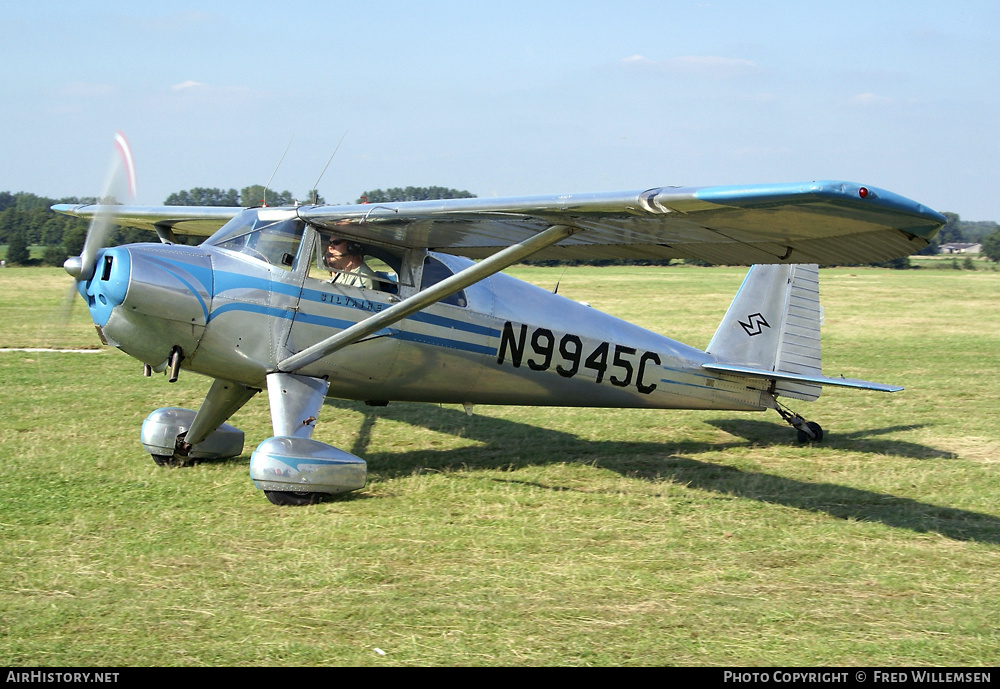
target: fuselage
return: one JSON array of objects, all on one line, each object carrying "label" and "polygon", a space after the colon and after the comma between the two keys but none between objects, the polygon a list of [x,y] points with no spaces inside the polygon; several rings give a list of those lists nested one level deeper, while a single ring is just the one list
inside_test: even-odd
[{"label": "fuselage", "polygon": [[[330,381],[328,396],[373,402],[416,401],[444,403],[759,410],[765,407],[760,393],[702,369],[711,355],[500,272],[295,372]],[[330,274],[314,261],[321,240],[315,229],[295,221],[291,212],[285,228],[254,244],[252,231],[223,233],[200,246],[141,244],[106,249],[99,258],[93,278],[79,284],[97,326],[108,343],[161,371],[174,347],[181,348],[183,369],[257,388],[265,387],[265,375],[276,370],[279,362],[472,264],[468,259],[420,250],[401,251],[394,271],[377,290],[330,283]]]}]

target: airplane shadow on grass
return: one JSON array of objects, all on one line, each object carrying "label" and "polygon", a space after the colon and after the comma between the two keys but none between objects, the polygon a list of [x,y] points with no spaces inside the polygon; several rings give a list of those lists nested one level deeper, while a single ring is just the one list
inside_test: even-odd
[{"label": "airplane shadow on grass", "polygon": [[[694,459],[690,456],[747,447],[798,446],[790,429],[778,423],[750,420],[711,420],[706,422],[738,438],[728,442],[685,441],[666,443],[583,440],[573,434],[485,416],[467,416],[462,410],[423,404],[401,404],[375,410],[355,403],[329,400],[327,406],[363,412],[365,416],[353,446],[345,449],[368,460],[371,473],[387,478],[408,476],[421,469],[444,470],[451,468],[513,469],[547,463],[588,463],[625,475],[650,480],[662,480],[723,494],[827,514],[836,518],[877,522],[918,532],[933,532],[955,540],[984,542],[1000,545],[1000,517],[925,503],[911,499],[829,483],[816,483]],[[398,453],[369,452],[369,443],[381,418],[473,440],[475,445],[445,450],[423,449]],[[872,453],[884,457],[905,457],[919,459],[950,459],[955,455],[914,443],[875,437],[920,428],[919,424],[831,435],[822,447]],[[531,484],[549,490],[572,490],[562,486]]]}]

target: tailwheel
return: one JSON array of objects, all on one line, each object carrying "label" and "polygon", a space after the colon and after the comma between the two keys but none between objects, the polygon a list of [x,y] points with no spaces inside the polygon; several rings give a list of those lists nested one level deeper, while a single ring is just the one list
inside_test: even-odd
[{"label": "tailwheel", "polygon": [[820,425],[814,422],[806,422],[807,431],[800,428],[797,431],[797,438],[799,443],[822,442],[823,438],[823,430]]},{"label": "tailwheel", "polygon": [[281,506],[300,506],[314,504],[318,502],[328,494],[316,492],[282,491],[273,491],[265,490],[264,493],[268,500],[273,504]]},{"label": "tailwheel", "polygon": [[779,405],[775,409],[786,422],[797,430],[797,439],[799,443],[815,443],[822,442],[823,438],[823,430],[821,426],[815,422],[807,421],[804,418],[790,410]]}]

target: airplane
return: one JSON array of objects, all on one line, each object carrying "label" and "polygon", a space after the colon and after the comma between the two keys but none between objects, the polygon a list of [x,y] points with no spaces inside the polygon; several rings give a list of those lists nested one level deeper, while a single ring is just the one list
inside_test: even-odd
[{"label": "airplane", "polygon": [[[753,411],[775,409],[805,443],[822,441],[824,429],[789,409],[780,398],[812,402],[826,385],[894,393],[902,387],[822,375],[818,265],[871,263],[908,255],[928,245],[947,218],[921,204],[879,188],[839,180],[743,186],[657,187],[636,191],[366,204],[252,208],[59,204],[53,210],[92,221],[82,253],[65,261],[103,342],[141,361],[145,376],[161,371],[174,383],[183,369],[213,379],[199,410],[170,407],[154,410],[143,422],[140,442],[158,465],[182,465],[198,460],[241,456],[245,434],[226,421],[260,391],[267,389],[273,434],[254,449],[248,466],[251,479],[274,505],[303,505],[365,487],[368,467],[364,459],[311,438],[326,396],[381,406],[399,401],[486,405],[525,405]],[[704,352],[500,272],[525,259],[700,259],[709,263],[752,266],[707,348]],[[376,267],[368,286],[348,284],[322,257],[331,240],[348,240]],[[110,223],[155,231],[160,242],[102,248],[102,227]],[[179,242],[181,236],[208,237],[195,246]]]}]

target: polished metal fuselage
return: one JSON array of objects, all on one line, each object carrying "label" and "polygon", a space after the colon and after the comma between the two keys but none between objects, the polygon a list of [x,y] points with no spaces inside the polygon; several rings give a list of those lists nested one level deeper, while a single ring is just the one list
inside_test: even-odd
[{"label": "polished metal fuselage", "polygon": [[[498,272],[464,290],[464,306],[439,302],[295,372],[329,381],[328,396],[374,402],[403,401],[482,404],[759,410],[768,406],[766,393],[701,368],[713,360],[709,354]],[[289,270],[216,247],[143,244],[105,250],[93,278],[80,287],[107,342],[162,371],[174,346],[181,348],[183,369],[261,389],[280,361],[406,298],[416,288],[401,285],[399,294],[357,287],[346,287],[310,277],[305,259]],[[455,272],[471,264],[469,259],[427,252]]]}]

